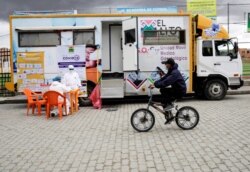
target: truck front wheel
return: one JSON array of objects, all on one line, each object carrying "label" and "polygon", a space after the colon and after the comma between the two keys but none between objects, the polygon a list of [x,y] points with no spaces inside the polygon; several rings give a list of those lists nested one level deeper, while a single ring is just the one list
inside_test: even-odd
[{"label": "truck front wheel", "polygon": [[212,79],[214,80],[210,80],[206,83],[204,91],[205,97],[209,100],[222,100],[225,96],[227,92],[227,86],[225,82],[221,80],[217,79]]}]

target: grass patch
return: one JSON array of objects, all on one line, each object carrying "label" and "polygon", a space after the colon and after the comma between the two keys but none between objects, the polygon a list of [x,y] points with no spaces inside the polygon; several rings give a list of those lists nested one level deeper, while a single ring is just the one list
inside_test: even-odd
[{"label": "grass patch", "polygon": [[243,60],[243,76],[250,76],[250,60]]}]

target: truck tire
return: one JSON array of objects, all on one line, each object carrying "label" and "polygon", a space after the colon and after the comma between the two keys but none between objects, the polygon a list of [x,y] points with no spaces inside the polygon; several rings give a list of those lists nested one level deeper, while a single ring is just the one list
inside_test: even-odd
[{"label": "truck tire", "polygon": [[[80,106],[91,106],[92,104],[91,100],[87,97],[79,97],[79,102]],[[93,84],[88,84],[87,87],[87,93],[89,97],[95,87],[95,85]]]},{"label": "truck tire", "polygon": [[204,93],[205,97],[209,100],[222,100],[225,96],[227,92],[227,86],[225,82],[219,79],[215,79],[211,80],[207,81],[207,82],[204,89]]},{"label": "truck tire", "polygon": [[79,97],[79,103],[81,107],[84,106],[91,106],[92,105],[91,100],[87,97]]}]

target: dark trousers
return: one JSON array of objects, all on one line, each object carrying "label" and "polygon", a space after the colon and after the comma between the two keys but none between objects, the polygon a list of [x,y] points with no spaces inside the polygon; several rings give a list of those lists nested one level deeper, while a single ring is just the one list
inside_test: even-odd
[{"label": "dark trousers", "polygon": [[169,105],[172,104],[173,101],[177,99],[179,99],[183,97],[183,93],[179,91],[177,91],[172,88],[162,88],[161,90],[160,88],[161,96],[162,96],[161,103],[165,105]]}]

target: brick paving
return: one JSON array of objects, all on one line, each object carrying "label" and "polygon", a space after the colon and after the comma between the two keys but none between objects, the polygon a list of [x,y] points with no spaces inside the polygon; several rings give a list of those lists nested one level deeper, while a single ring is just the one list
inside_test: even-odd
[{"label": "brick paving", "polygon": [[[46,120],[44,115],[40,117],[36,116],[26,116],[26,106],[23,104],[0,104],[0,171],[6,172],[11,171],[28,171],[32,172],[37,171],[67,171],[71,172],[78,171],[122,171],[126,172],[131,171],[145,171],[152,172],[157,171],[177,172],[181,171],[188,172],[215,171],[250,172],[250,95],[228,95],[224,101],[208,101],[191,99],[179,102],[179,106],[189,105],[194,107],[200,112],[200,122],[195,129],[188,131],[184,131],[178,128],[176,124],[164,125],[164,117],[152,110],[155,114],[156,119],[156,123],[154,127],[150,132],[144,133],[138,133],[130,126],[130,117],[133,111],[138,108],[145,107],[144,103],[125,104],[121,104],[113,106],[107,106],[100,110],[96,110],[89,107],[82,108],[77,114],[63,118],[60,122],[56,117]],[[116,107],[118,111],[106,111],[111,107]]]}]

